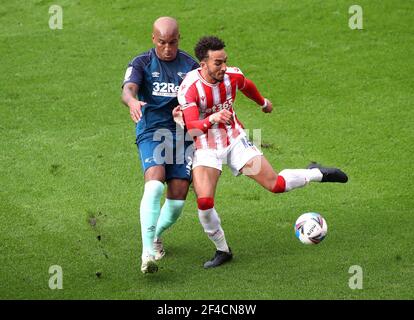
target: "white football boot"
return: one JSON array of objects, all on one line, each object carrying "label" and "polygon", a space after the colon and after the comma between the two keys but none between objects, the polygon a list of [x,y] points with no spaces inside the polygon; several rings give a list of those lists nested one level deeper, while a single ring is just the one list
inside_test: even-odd
[{"label": "white football boot", "polygon": [[154,241],[153,245],[154,243],[155,260],[160,260],[164,257],[165,253],[165,249],[164,251],[162,240],[159,238],[155,238]]},{"label": "white football boot", "polygon": [[142,260],[141,269],[142,273],[154,273],[158,271],[158,267],[154,256],[149,254],[142,256]]}]

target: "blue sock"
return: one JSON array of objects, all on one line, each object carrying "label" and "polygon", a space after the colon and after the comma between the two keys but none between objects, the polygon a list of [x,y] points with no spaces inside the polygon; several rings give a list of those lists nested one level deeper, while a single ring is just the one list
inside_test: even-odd
[{"label": "blue sock", "polygon": [[178,200],[166,199],[161,211],[157,225],[155,235],[156,238],[160,238],[162,233],[176,222],[181,213],[184,206],[185,200]]},{"label": "blue sock", "polygon": [[164,189],[164,185],[162,182],[155,180],[151,180],[145,183],[144,193],[141,201],[140,208],[141,236],[142,234],[143,255],[149,254],[154,255],[153,243],[155,236],[155,231],[157,223],[158,218],[160,214],[160,201],[163,194]]}]

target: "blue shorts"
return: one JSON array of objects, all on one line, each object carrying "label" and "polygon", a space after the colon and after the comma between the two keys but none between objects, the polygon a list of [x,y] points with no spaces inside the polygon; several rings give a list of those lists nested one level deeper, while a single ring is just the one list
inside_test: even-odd
[{"label": "blue shorts", "polygon": [[139,153],[143,172],[152,166],[161,165],[165,166],[166,181],[173,179],[185,179],[191,181],[192,176],[191,172],[194,150],[192,141],[185,141],[182,138],[169,136],[171,137],[162,137],[161,141],[154,141],[154,137],[149,137],[142,139],[137,139],[138,153]]}]

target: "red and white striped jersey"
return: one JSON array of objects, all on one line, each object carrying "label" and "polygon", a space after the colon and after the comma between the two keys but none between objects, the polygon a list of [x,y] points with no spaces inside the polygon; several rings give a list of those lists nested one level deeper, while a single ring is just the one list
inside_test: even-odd
[{"label": "red and white striped jersey", "polygon": [[179,88],[178,93],[178,101],[185,113],[186,108],[197,106],[199,114],[199,120],[208,118],[210,115],[223,109],[229,110],[233,116],[233,121],[229,125],[220,123],[212,125],[210,129],[205,133],[194,137],[196,149],[205,149],[209,148],[222,149],[232,144],[239,135],[244,135],[243,125],[238,119],[234,110],[233,106],[236,96],[236,91],[244,88],[246,79],[240,69],[233,67],[227,67],[223,81],[213,84],[207,82],[200,74],[201,68],[195,69],[188,73]]}]

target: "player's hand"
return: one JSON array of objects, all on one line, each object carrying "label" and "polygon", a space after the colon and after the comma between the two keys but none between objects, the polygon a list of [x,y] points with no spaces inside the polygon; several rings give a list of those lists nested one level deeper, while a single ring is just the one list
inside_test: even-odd
[{"label": "player's hand", "polygon": [[265,98],[266,107],[262,108],[262,112],[267,113],[271,113],[273,109],[272,102],[269,100]]},{"label": "player's hand", "polygon": [[180,104],[179,106],[175,107],[172,111],[173,118],[176,123],[179,124],[183,130],[185,125],[183,117],[183,113],[181,109],[181,108]]},{"label": "player's hand", "polygon": [[130,114],[131,118],[135,123],[139,122],[142,116],[142,108],[146,103],[142,101],[140,101],[133,99],[128,105],[130,110]]},{"label": "player's hand", "polygon": [[224,109],[211,115],[209,117],[210,122],[214,124],[216,123],[220,123],[231,124],[232,120],[232,113],[226,109]]}]

